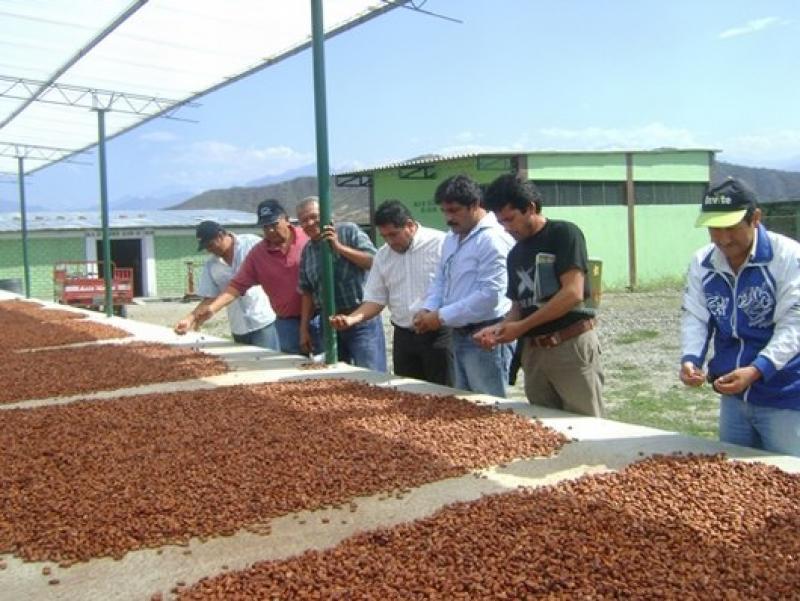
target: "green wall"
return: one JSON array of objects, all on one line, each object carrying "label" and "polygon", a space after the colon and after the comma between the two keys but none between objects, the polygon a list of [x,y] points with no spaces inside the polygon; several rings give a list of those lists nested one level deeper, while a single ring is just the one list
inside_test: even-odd
[{"label": "green wall", "polygon": [[621,153],[605,153],[545,154],[533,153],[527,155],[528,177],[533,180],[539,179],[573,181],[579,180],[586,181],[626,181],[626,162],[625,155]]},{"label": "green wall", "polygon": [[[683,276],[692,253],[708,241],[707,232],[693,228],[698,206],[693,204],[681,205],[635,205],[637,285],[644,285],[668,278],[676,279]],[[623,205],[607,206],[575,206],[543,207],[547,217],[572,221],[582,229],[586,237],[590,257],[602,259],[604,288],[621,288],[629,285],[627,207]],[[407,204],[415,218],[426,225],[443,230],[447,229],[438,206],[433,202],[433,194],[438,184],[446,178],[461,173],[467,174],[481,183],[489,183],[504,172],[500,171],[477,170],[476,157],[430,163],[437,177],[426,180],[400,179],[398,167],[373,172],[374,195],[376,206],[386,199],[396,198]],[[625,152],[593,153],[530,153],[526,154],[529,179],[534,180],[589,181],[625,181],[627,170]],[[710,151],[631,152],[634,179],[638,181],[677,182],[708,182]]]},{"label": "green wall", "polygon": [[689,182],[708,182],[710,177],[709,152],[689,152],[635,153],[633,157],[633,179],[640,181]]},{"label": "green wall", "polygon": [[435,163],[436,179],[399,179],[398,174],[398,169],[391,169],[375,172],[373,177],[374,195],[376,207],[386,200],[397,199],[407,205],[415,219],[427,226],[443,230],[447,229],[439,207],[433,200],[436,187],[444,180],[454,175],[465,174],[482,184],[488,184],[504,172],[491,170],[477,170],[475,157]]},{"label": "green wall", "polygon": [[591,258],[601,260],[603,267],[602,280],[604,289],[624,287],[628,285],[627,208],[622,206],[601,206],[599,207],[545,207],[542,212],[547,218],[571,221],[581,228],[586,239],[588,253]]},{"label": "green wall", "polygon": [[[528,173],[530,179],[573,181],[623,181],[627,180],[626,153],[620,152],[608,153],[531,153],[527,155]],[[633,171],[633,179],[639,181],[688,182],[707,182],[709,178],[709,151],[655,152],[634,152],[629,153],[632,155]]]},{"label": "green wall", "polygon": [[635,210],[637,273],[639,285],[667,278],[679,278],[684,276],[693,252],[710,242],[707,228],[696,228],[694,224],[699,211],[699,205],[639,205]]},{"label": "green wall", "polygon": [[[82,236],[70,237],[40,237],[33,235],[29,235],[28,246],[31,281],[31,296],[37,298],[45,300],[53,300],[53,282],[52,278],[54,262],[65,260],[83,260],[85,252],[84,240]],[[0,242],[0,279],[13,278],[19,278],[22,282],[24,293],[24,275],[21,238],[2,238]]]},{"label": "green wall", "polygon": [[186,291],[187,270],[186,261],[194,261],[195,290],[197,287],[203,264],[207,258],[207,253],[203,252],[197,253],[197,242],[192,233],[188,235],[178,235],[160,234],[156,232],[154,239],[156,263],[156,284],[159,297],[172,297],[183,296]]}]

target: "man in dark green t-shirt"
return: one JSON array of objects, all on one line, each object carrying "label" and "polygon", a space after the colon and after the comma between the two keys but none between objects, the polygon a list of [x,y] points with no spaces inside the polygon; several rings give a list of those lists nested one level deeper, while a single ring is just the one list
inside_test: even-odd
[{"label": "man in dark green t-shirt", "polygon": [[474,335],[476,340],[486,348],[518,339],[521,347],[526,396],[531,403],[577,413],[600,417],[603,413],[602,390],[603,376],[601,367],[599,341],[595,331],[594,311],[585,304],[591,297],[586,244],[583,234],[577,226],[567,221],[549,220],[541,214],[542,198],[533,183],[509,174],[498,177],[488,188],[484,197],[486,208],[494,212],[498,221],[518,241],[507,257],[508,281],[507,295],[512,301],[512,309],[501,323],[483,329]]}]

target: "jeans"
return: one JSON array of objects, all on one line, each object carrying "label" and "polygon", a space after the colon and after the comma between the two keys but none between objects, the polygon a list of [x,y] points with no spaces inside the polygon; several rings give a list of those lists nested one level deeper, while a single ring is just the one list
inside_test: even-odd
[{"label": "jeans", "polygon": [[513,354],[513,345],[505,344],[496,346],[493,350],[485,350],[473,341],[471,333],[461,333],[454,329],[451,335],[454,369],[454,388],[482,393],[505,398],[511,359]]},{"label": "jeans", "polygon": [[719,421],[720,441],[750,447],[787,455],[800,456],[800,410],[774,408],[748,403],[732,395],[722,395]]},{"label": "jeans", "polygon": [[[280,350],[285,353],[292,354],[303,354],[300,348],[300,317],[292,317],[284,318],[278,317],[275,322],[280,343]],[[309,323],[310,332],[312,337],[313,349],[314,354],[318,354],[323,351],[323,347],[320,326],[320,316],[315,316]]]},{"label": "jeans", "polygon": [[386,372],[387,368],[385,335],[381,316],[379,315],[371,319],[360,323],[346,330],[340,331],[337,336],[338,360],[375,371]]},{"label": "jeans", "polygon": [[278,331],[275,322],[261,328],[241,335],[233,334],[234,341],[241,344],[247,344],[277,351],[281,350]]}]

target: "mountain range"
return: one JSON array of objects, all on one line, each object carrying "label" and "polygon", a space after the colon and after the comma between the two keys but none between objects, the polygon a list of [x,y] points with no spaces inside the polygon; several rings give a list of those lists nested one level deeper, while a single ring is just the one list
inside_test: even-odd
[{"label": "mountain range", "polygon": [[[185,201],[166,208],[171,209],[231,209],[254,213],[258,203],[265,199],[272,198],[279,200],[289,215],[294,216],[296,204],[306,197],[318,194],[317,177],[309,175],[302,175],[274,183],[258,184],[265,180],[257,180],[246,186],[222,189],[208,190]],[[347,187],[337,186],[331,179],[331,197],[334,221],[351,221],[366,224],[369,220],[369,192],[367,188]]]},{"label": "mountain range", "polygon": [[[289,214],[293,215],[296,204],[305,197],[317,194],[317,179],[312,175],[314,166],[308,166],[276,176],[271,176],[249,182],[247,186],[209,190],[167,208],[172,209],[231,209],[254,212],[259,202],[267,198],[277,198],[284,206]],[[760,200],[766,203],[788,200],[800,200],[800,172],[750,167],[717,161],[712,168],[712,181],[718,181],[730,176],[740,178],[754,188]],[[369,189],[335,186],[332,181],[332,203],[335,220],[367,223],[369,218]]]}]

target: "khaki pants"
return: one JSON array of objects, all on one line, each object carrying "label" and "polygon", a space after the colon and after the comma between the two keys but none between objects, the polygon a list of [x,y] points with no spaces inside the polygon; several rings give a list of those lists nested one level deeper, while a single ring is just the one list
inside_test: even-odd
[{"label": "khaki pants", "polygon": [[595,330],[591,330],[551,348],[543,348],[534,346],[529,338],[523,338],[522,364],[525,380],[525,394],[530,403],[574,413],[599,417],[603,416],[602,386],[604,380],[600,358],[601,352],[598,338]]}]

